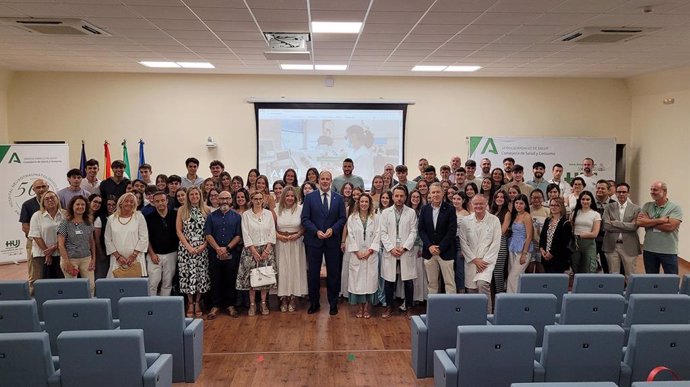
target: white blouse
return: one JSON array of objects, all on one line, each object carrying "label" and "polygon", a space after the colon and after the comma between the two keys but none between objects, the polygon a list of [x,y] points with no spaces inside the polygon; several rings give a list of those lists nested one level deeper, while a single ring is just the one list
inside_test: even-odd
[{"label": "white blouse", "polygon": [[251,208],[242,214],[241,229],[242,227],[242,236],[245,247],[256,246],[261,246],[268,243],[275,244],[276,242],[276,230],[273,216],[270,210],[264,209],[257,216]]},{"label": "white blouse", "polygon": [[[57,244],[57,228],[64,219],[64,214],[62,210],[58,210],[54,218],[46,211],[42,213],[38,211],[33,214],[30,221],[30,228],[28,236],[30,238],[42,238],[48,248]],[[41,248],[35,242],[32,246],[32,257],[40,257],[44,256]],[[59,256],[59,251],[56,249],[52,256]]]}]

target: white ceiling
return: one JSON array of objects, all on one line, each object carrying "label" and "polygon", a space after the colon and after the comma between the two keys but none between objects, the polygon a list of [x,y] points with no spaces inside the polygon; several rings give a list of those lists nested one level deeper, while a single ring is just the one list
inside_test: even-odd
[{"label": "white ceiling", "polygon": [[[0,67],[16,70],[41,71],[176,72],[258,74],[305,73],[281,70],[278,62],[265,59],[263,52],[269,49],[262,32],[309,32],[309,21],[363,21],[364,26],[360,35],[312,34],[312,64],[349,64],[343,75],[389,75],[418,76],[427,74],[409,71],[414,65],[479,65],[484,67],[470,76],[623,77],[687,65],[690,61],[690,0],[11,0],[0,2],[0,17],[82,18],[109,32],[112,37],[83,37],[41,36],[0,25]],[[561,36],[584,26],[630,27],[661,27],[650,35],[623,43],[597,45],[555,42]],[[217,67],[212,70],[151,70],[136,63],[142,61],[209,61]],[[445,72],[428,75],[463,76],[469,75]],[[641,12],[644,6],[652,6],[653,13]]]}]

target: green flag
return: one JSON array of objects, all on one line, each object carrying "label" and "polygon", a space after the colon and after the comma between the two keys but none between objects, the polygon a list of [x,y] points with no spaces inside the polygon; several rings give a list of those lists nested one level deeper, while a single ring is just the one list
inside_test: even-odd
[{"label": "green flag", "polygon": [[125,165],[124,178],[129,180],[131,175],[130,170],[130,164],[129,160],[127,147],[126,140],[123,140],[122,144],[123,150],[123,161]]}]

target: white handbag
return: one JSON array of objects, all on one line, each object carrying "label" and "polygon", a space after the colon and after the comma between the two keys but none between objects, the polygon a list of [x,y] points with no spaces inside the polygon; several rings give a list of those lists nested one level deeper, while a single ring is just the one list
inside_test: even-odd
[{"label": "white handbag", "polygon": [[250,284],[252,288],[264,287],[266,286],[273,285],[277,283],[276,277],[276,273],[272,265],[267,266],[259,267],[250,270]]}]

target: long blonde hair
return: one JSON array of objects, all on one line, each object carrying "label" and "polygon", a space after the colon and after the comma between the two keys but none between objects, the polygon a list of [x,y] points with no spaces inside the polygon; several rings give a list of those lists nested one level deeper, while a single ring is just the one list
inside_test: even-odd
[{"label": "long blonde hair", "polygon": [[194,191],[198,192],[200,199],[198,206],[204,218],[208,215],[210,211],[208,207],[203,199],[203,195],[200,188],[196,186],[191,186],[187,191],[186,199],[185,200],[185,204],[178,209],[183,220],[189,219],[191,215],[191,209],[193,206],[190,200],[190,193]]},{"label": "long blonde hair", "polygon": [[[296,211],[299,205],[299,196],[295,187],[290,185],[286,185],[283,190],[279,199],[278,211],[278,215],[282,215],[283,210],[289,209],[293,213]],[[295,196],[295,201],[292,206],[293,207],[288,208],[285,201],[286,195],[289,191]]]}]

